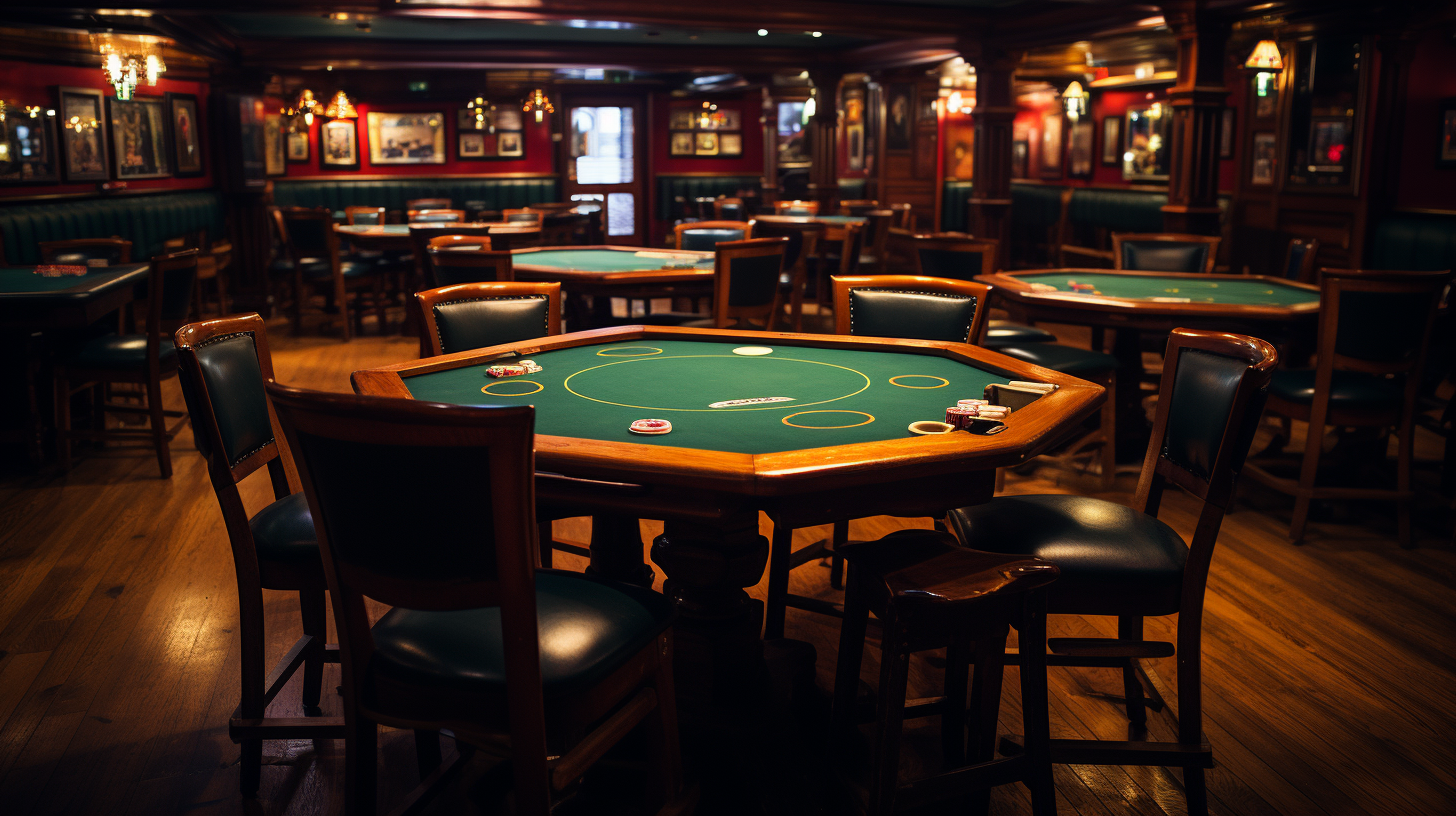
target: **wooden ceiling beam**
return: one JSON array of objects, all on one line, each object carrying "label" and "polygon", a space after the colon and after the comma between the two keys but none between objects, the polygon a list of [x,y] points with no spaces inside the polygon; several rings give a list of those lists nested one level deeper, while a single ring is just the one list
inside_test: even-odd
[{"label": "wooden ceiling beam", "polygon": [[368,44],[310,39],[277,39],[244,43],[241,55],[241,65],[271,70],[301,70],[325,64],[346,69],[379,69],[432,67],[464,69],[592,67],[650,70],[688,70],[736,72],[801,70],[828,62],[839,63],[839,52],[808,52],[798,49],[756,49],[704,46],[607,45],[599,44],[518,42],[446,43],[423,44],[410,41],[371,40]]}]

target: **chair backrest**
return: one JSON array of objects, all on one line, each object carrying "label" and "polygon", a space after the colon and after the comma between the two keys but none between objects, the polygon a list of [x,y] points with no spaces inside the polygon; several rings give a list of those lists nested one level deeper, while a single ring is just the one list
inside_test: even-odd
[{"label": "chair backrest", "polygon": [[529,209],[506,209],[502,211],[503,220],[507,222],[536,222],[539,227],[543,221],[544,217],[544,213],[540,211]]},{"label": "chair backrest", "polygon": [[917,271],[919,275],[952,279],[970,280],[978,275],[994,273],[998,247],[996,239],[978,239],[960,235],[932,235],[928,236],[915,236],[912,241]]},{"label": "chair backrest", "polygon": [[876,275],[872,276],[835,276],[831,278],[834,302],[836,334],[846,334],[967,343],[979,343],[983,335],[989,312],[988,285],[963,280],[906,275]]},{"label": "chair backrest", "polygon": [[406,610],[438,611],[500,607],[508,708],[539,710],[542,692],[534,577],[536,539],[532,407],[470,407],[302,390],[269,383],[266,387],[295,462],[312,513],[338,630],[345,699],[350,705],[361,698],[361,681],[375,648],[365,598]]},{"label": "chair backrest", "polygon": [[898,215],[897,223],[893,224],[898,228],[912,231],[916,229],[915,216],[912,205],[908,203],[892,203],[889,208]]},{"label": "chair backrest", "polygon": [[1318,239],[1310,239],[1292,238],[1288,246],[1282,275],[1287,279],[1308,283],[1315,283],[1314,278],[1315,264],[1319,246]]},{"label": "chair backrest", "polygon": [[715,259],[714,325],[718,328],[726,328],[747,318],[762,320],[765,328],[769,327],[778,310],[780,292],[779,281],[789,240],[784,237],[769,237],[717,243]]},{"label": "chair backrest", "polygon": [[362,206],[349,206],[344,209],[347,225],[383,225],[385,221],[386,210],[382,207]]},{"label": "chair backrest", "polygon": [[420,198],[416,199],[411,199],[406,201],[406,209],[410,211],[423,210],[451,210],[453,207],[453,200],[449,198]]},{"label": "chair backrest", "polygon": [[749,238],[770,237],[784,237],[789,239],[784,258],[785,269],[797,267],[807,254],[813,254],[826,229],[823,223],[806,218],[769,216],[749,220]]},{"label": "chair backrest", "polygon": [[326,208],[279,208],[274,211],[276,224],[286,249],[294,262],[298,263],[307,258],[329,258],[337,255],[337,237],[333,229],[332,212]]},{"label": "chair backrest", "polygon": [[481,282],[504,282],[514,280],[511,252],[488,249],[471,250],[445,247],[439,247],[426,250],[428,282],[432,288],[460,283]]},{"label": "chair backrest", "polygon": [[870,199],[863,199],[859,200],[841,200],[839,206],[839,211],[841,215],[860,216],[866,215],[869,211],[874,210],[879,208],[879,201]]},{"label": "chair backrest", "polygon": [[839,275],[858,275],[861,254],[864,248],[867,224],[861,223],[847,223],[842,229],[843,235],[840,248],[840,262]]},{"label": "chair backrest", "polygon": [[472,282],[441,287],[420,292],[416,295],[431,353],[437,355],[480,348],[557,334],[561,323],[560,282]]},{"label": "chair backrest", "polygon": [[1381,375],[1402,374],[1407,376],[1407,385],[1414,387],[1427,352],[1439,299],[1451,276],[1450,270],[1430,272],[1322,269],[1321,274],[1321,304],[1317,345],[1316,397],[1334,370],[1351,370]]},{"label": "chair backrest", "polygon": [[720,196],[714,200],[713,209],[713,217],[718,220],[744,220],[747,214],[743,199],[739,197]]},{"label": "chair backrest", "polygon": [[426,238],[426,250],[433,248],[455,251],[465,250],[469,251],[493,248],[490,241],[484,240],[489,234],[489,227],[479,227],[466,230],[421,230],[426,233],[438,233]]},{"label": "chair backrest", "polygon": [[465,211],[456,209],[443,209],[413,209],[407,210],[407,221],[411,223],[450,223],[463,222],[465,218]]},{"label": "chair backrest", "polygon": [[[431,241],[435,238],[448,235],[455,236],[484,236],[489,234],[489,225],[464,225],[447,222],[427,223],[416,222],[407,226],[411,245],[420,270],[427,277],[431,274],[429,263],[428,248]],[[504,249],[509,247],[496,246],[493,241],[490,249]],[[482,242],[476,241],[476,247]]]},{"label": "chair backrest", "polygon": [[774,202],[775,214],[787,216],[812,216],[819,214],[819,202],[806,200],[786,200]]},{"label": "chair backrest", "polygon": [[193,300],[193,294],[196,283],[199,250],[194,248],[157,256],[152,259],[148,278],[147,299],[147,333],[150,340],[153,336],[160,338],[164,333],[169,336],[187,322]]},{"label": "chair backrest", "polygon": [[675,225],[673,237],[675,248],[685,250],[712,251],[717,243],[728,241],[740,241],[746,238],[749,226],[748,222],[723,220],[713,220],[682,223]]},{"label": "chair backrest", "polygon": [[1220,238],[1215,236],[1169,233],[1113,233],[1112,238],[1115,269],[1201,273],[1211,273],[1214,269]]},{"label": "chair backrest", "polygon": [[864,239],[865,251],[883,262],[890,231],[893,225],[894,212],[886,209],[871,209],[863,214],[866,219]]},{"label": "chair backrest", "polygon": [[42,264],[86,265],[89,260],[105,260],[109,266],[131,263],[132,251],[132,242],[116,237],[106,238],[79,239],[39,242]]}]

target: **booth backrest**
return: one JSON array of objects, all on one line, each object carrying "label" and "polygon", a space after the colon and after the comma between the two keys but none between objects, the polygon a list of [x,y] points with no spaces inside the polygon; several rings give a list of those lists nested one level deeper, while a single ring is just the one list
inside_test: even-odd
[{"label": "booth backrest", "polygon": [[1368,269],[1430,271],[1456,268],[1456,216],[1436,214],[1393,212],[1381,219],[1371,233]]},{"label": "booth backrest", "polygon": [[403,212],[409,200],[425,198],[442,198],[482,205],[480,209],[496,210],[523,208],[533,204],[560,200],[555,176],[518,178],[471,177],[461,178],[402,178],[375,180],[326,179],[277,180],[274,184],[274,203],[279,206],[325,207],[340,212],[347,206],[374,206]]},{"label": "booth backrest", "polygon": [[866,198],[865,193],[867,186],[867,179],[861,178],[837,178],[838,195],[841,200],[856,200]]},{"label": "booth backrest", "polygon": [[941,231],[952,231],[971,232],[969,198],[973,195],[972,182],[948,180],[943,183]]},{"label": "booth backrest", "polygon": [[133,243],[133,259],[146,259],[164,252],[163,243],[167,240],[205,229],[210,241],[227,237],[222,204],[218,193],[207,191],[144,195],[0,206],[0,231],[6,263],[23,265],[40,264],[39,242],[118,236]]},{"label": "booth backrest", "polygon": [[1063,188],[1051,185],[1012,183],[1011,188],[1012,212],[1013,227],[1044,231],[1057,223],[1061,216],[1061,197]]},{"label": "booth backrest", "polygon": [[739,191],[746,188],[759,189],[761,182],[759,176],[697,176],[657,175],[656,220],[671,222],[689,215],[677,202],[691,202],[700,197],[715,198],[720,195],[736,198]]},{"label": "booth backrest", "polygon": [[1155,233],[1164,231],[1164,218],[1161,208],[1167,204],[1166,193],[1086,188],[1079,188],[1073,191],[1068,210],[1068,220],[1073,230],[1080,234],[1083,229],[1104,228],[1111,232]]}]

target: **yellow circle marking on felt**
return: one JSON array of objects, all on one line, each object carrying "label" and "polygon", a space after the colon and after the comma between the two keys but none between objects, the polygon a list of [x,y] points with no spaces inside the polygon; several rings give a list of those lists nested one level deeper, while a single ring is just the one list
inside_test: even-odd
[{"label": "yellow circle marking on felt", "polygon": [[[525,396],[537,393],[544,390],[544,386],[534,381],[513,379],[514,380],[504,380],[488,383],[481,388],[482,393],[494,396],[516,397]],[[534,390],[517,393],[504,393],[494,392],[490,390],[493,386],[506,385],[510,384],[523,384],[536,386]]]},{"label": "yellow circle marking on felt", "polygon": [[[604,349],[596,352],[597,356],[608,357],[621,357],[632,358],[659,355],[664,353],[663,349],[654,347],[636,346],[627,346],[625,347],[616,347]],[[632,351],[637,351],[639,350],[644,353],[616,354],[607,352]]]},{"label": "yellow circle marking on felt", "polygon": [[733,349],[734,354],[746,356],[760,356],[773,353],[773,349],[768,347],[754,346],[746,346]]},{"label": "yellow circle marking on felt", "polygon": [[[889,379],[890,384],[900,387],[921,390],[928,390],[948,386],[949,382],[947,379],[933,375],[919,375],[912,374],[908,375],[898,375]],[[923,386],[906,385],[895,381],[906,377],[914,377],[938,380],[941,382],[937,385]]]},{"label": "yellow circle marking on felt", "polygon": [[872,382],[868,376],[857,370],[837,364],[795,358],[767,357],[764,360],[807,363],[843,369],[864,378],[864,385],[850,393],[824,400],[806,403],[799,402],[781,403],[760,407],[728,408],[711,409],[677,408],[620,403],[588,396],[573,389],[570,384],[572,378],[591,371],[609,366],[669,359],[712,358],[736,359],[731,355],[679,355],[672,357],[658,357],[653,360],[626,360],[594,366],[577,372],[567,377],[562,385],[569,393],[588,400],[613,406],[659,411],[698,412],[708,412],[719,413],[741,411],[781,410],[792,407],[801,407],[832,402],[854,396],[869,388]]},{"label": "yellow circle marking on felt", "polygon": [[[872,423],[876,420],[873,415],[860,411],[837,409],[822,409],[810,411],[802,411],[786,416],[782,419],[783,424],[791,427],[818,430],[841,429],[856,427]],[[792,423],[788,420],[801,415],[818,413],[840,413],[857,414],[866,418],[864,421],[846,425],[826,426],[815,426]]]}]

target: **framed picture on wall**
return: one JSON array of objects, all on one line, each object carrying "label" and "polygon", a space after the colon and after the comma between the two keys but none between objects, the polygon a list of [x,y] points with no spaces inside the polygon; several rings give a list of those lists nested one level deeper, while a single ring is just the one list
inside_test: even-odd
[{"label": "framed picture on wall", "polygon": [[1229,159],[1233,157],[1235,130],[1235,112],[1233,108],[1226,108],[1223,110],[1220,127],[1219,158],[1224,159]]},{"label": "framed picture on wall", "polygon": [[306,163],[310,161],[311,157],[309,134],[307,130],[301,131],[289,130],[286,134],[285,152],[287,161],[291,163]]},{"label": "framed picture on wall", "polygon": [[865,153],[864,148],[864,125],[860,123],[854,123],[846,126],[846,145],[848,169],[861,172],[864,168]]},{"label": "framed picture on wall", "polygon": [[274,113],[264,115],[264,128],[265,150],[264,154],[265,176],[280,176],[286,174],[285,145],[283,115]]},{"label": "framed picture on wall", "polygon": [[200,176],[203,172],[200,122],[196,97],[191,94],[167,93],[165,97],[174,174],[179,177]]},{"label": "framed picture on wall", "polygon": [[130,100],[108,99],[111,141],[115,176],[119,179],[163,178],[171,175],[171,164],[167,146],[167,119],[162,98],[135,97]]},{"label": "framed picture on wall", "polygon": [[1093,147],[1094,131],[1093,124],[1089,121],[1078,121],[1071,125],[1068,152],[1069,174],[1076,177],[1091,177],[1093,168]]},{"label": "framed picture on wall", "polygon": [[11,115],[0,121],[0,146],[5,147],[0,159],[0,184],[33,184],[56,182],[59,178],[59,165],[56,117],[42,113],[36,116]]},{"label": "framed picture on wall", "polygon": [[1012,178],[1024,179],[1028,177],[1029,143],[1025,138],[1012,141]]},{"label": "framed picture on wall", "polygon": [[524,156],[524,143],[523,134],[519,131],[509,131],[507,132],[499,132],[497,136],[498,156],[502,157],[517,158]]},{"label": "framed picture on wall", "polygon": [[1058,112],[1045,114],[1042,123],[1040,162],[1040,175],[1044,177],[1060,177],[1062,168],[1062,113]]},{"label": "framed picture on wall", "polygon": [[908,150],[911,146],[912,111],[914,86],[909,84],[894,84],[889,86],[886,105],[886,149],[891,150]]},{"label": "framed picture on wall", "polygon": [[690,132],[679,132],[671,132],[670,145],[670,155],[675,156],[694,156],[695,146],[694,134]]},{"label": "framed picture on wall", "polygon": [[675,108],[670,111],[669,129],[674,131],[679,130],[693,130],[695,123],[694,111],[689,108],[684,107],[680,108]]},{"label": "framed picture on wall", "polygon": [[463,130],[457,133],[457,159],[464,160],[477,160],[491,157],[492,152],[488,150],[487,141],[492,151],[496,142],[496,135],[485,131]]},{"label": "framed picture on wall", "polygon": [[1272,132],[1257,132],[1253,134],[1250,162],[1250,184],[1255,185],[1272,185],[1274,180],[1277,140],[1276,134]]},{"label": "framed picture on wall", "polygon": [[370,111],[367,116],[370,163],[376,165],[397,165],[442,164],[446,161],[444,136],[445,130],[445,118],[442,112],[408,113],[393,113]]},{"label": "framed picture on wall", "polygon": [[105,123],[104,98],[101,91],[89,88],[57,87],[57,106],[60,131],[62,166],[65,180],[69,182],[105,180],[109,177],[109,155]]},{"label": "framed picture on wall", "polygon": [[1456,167],[1456,98],[1449,98],[1441,101],[1439,109],[1439,121],[1440,129],[1437,160],[1438,167],[1447,168]]},{"label": "framed picture on wall", "polygon": [[319,144],[320,166],[322,170],[358,170],[360,166],[357,127],[356,119],[338,119],[325,122],[321,125],[319,132]]},{"label": "framed picture on wall", "polygon": [[702,156],[714,156],[719,155],[719,134],[711,132],[701,132],[696,134],[695,147],[695,155]]},{"label": "framed picture on wall", "polygon": [[742,156],[742,134],[736,133],[723,133],[718,135],[718,139],[719,155],[730,157]]},{"label": "framed picture on wall", "polygon": [[1103,137],[1101,155],[1101,164],[1108,166],[1115,166],[1120,165],[1122,160],[1121,151],[1121,118],[1116,116],[1108,116],[1103,119],[1102,123]]}]

